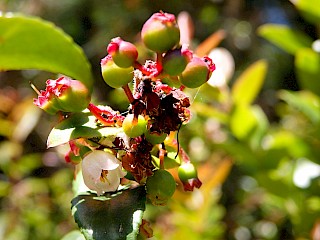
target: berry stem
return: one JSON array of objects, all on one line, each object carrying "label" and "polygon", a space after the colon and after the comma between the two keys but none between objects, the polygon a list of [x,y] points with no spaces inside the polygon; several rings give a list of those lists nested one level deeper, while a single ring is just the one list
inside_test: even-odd
[{"label": "berry stem", "polygon": [[132,93],[127,83],[126,85],[122,86],[123,89],[130,103],[132,103],[134,100],[133,94]]},{"label": "berry stem", "polygon": [[160,169],[164,169],[164,159],[166,151],[165,149],[161,148],[160,148],[159,152],[159,156],[160,164],[159,165]]}]

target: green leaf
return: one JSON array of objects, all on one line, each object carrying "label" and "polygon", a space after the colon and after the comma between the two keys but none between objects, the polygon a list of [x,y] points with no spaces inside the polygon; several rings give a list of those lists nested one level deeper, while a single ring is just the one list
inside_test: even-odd
[{"label": "green leaf", "polygon": [[266,75],[267,69],[267,62],[264,60],[259,60],[248,67],[235,82],[232,88],[232,97],[235,104],[240,105],[248,105],[252,103],[255,99],[259,93],[263,84]]},{"label": "green leaf", "polygon": [[80,229],[87,239],[101,240],[108,239],[108,240],[137,239],[137,235],[139,231],[139,226],[141,225],[143,214],[145,210],[146,194],[145,187],[141,186],[134,189],[129,189],[112,193],[109,193],[99,197],[95,194],[83,195],[79,195],[72,200],[72,209],[74,217]]},{"label": "green leaf", "polygon": [[318,0],[290,0],[296,7],[301,13],[304,18],[310,22],[315,24],[319,24],[320,20],[320,5]]},{"label": "green leaf", "polygon": [[311,47],[312,41],[312,39],[302,32],[292,29],[287,26],[275,24],[265,24],[258,28],[258,34],[262,37],[266,39],[278,47],[289,53],[294,55],[300,48],[309,47]]},{"label": "green leaf", "polygon": [[92,79],[91,67],[82,49],[64,32],[53,24],[39,18],[9,13],[0,13],[0,70],[11,70],[34,69],[44,70],[50,72],[63,74],[83,82],[90,89],[92,89],[93,77]]},{"label": "green leaf", "polygon": [[297,51],[295,59],[295,64],[297,75],[300,85],[303,89],[306,89],[311,91],[320,96],[320,57],[319,53],[317,53],[313,51],[309,48],[304,48]]},{"label": "green leaf", "polygon": [[[101,127],[96,124],[96,118],[89,113],[90,112],[85,113],[75,113],[66,119],[56,125],[51,131],[48,137],[47,144],[48,148],[57,146],[68,142],[75,139],[83,137],[84,138],[90,138],[99,137],[104,139],[109,137],[114,138],[118,134],[122,132],[122,128],[112,127]],[[105,139],[104,142],[108,142]]]},{"label": "green leaf", "polygon": [[292,91],[282,90],[279,93],[279,98],[284,101],[288,103],[288,105],[297,109],[303,113],[313,124],[319,124],[320,122],[320,100],[319,96],[316,95],[311,92],[307,91],[291,92]]}]

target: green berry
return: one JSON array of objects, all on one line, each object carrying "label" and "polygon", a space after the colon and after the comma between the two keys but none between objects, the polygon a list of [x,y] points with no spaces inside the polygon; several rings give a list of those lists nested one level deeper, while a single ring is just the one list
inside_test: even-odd
[{"label": "green berry", "polygon": [[162,206],[165,205],[172,196],[174,194],[176,187],[176,183],[173,177],[168,171],[161,169],[156,171],[155,171],[153,175],[149,177],[148,178],[146,182],[147,197],[148,197],[153,205],[158,205]]},{"label": "green berry", "polygon": [[190,179],[197,178],[197,171],[195,167],[192,163],[183,163],[178,169],[178,175],[180,179],[182,182],[186,182]]},{"label": "green berry", "polygon": [[122,68],[115,64],[111,56],[109,55],[102,59],[101,62],[101,69],[103,78],[106,83],[110,86],[114,88],[119,88],[126,85],[127,84],[132,81],[134,75],[133,71],[134,69],[133,67],[123,68]]},{"label": "green berry", "polygon": [[192,52],[189,50],[184,46],[183,48],[175,49],[167,52],[163,58],[162,65],[163,63],[163,68],[164,72],[172,76],[176,76],[182,73],[183,71],[186,67],[188,63],[192,58]]},{"label": "green berry", "polygon": [[167,135],[166,133],[162,133],[160,134],[156,132],[151,133],[148,131],[145,132],[145,136],[147,140],[147,141],[154,145],[156,144],[160,144],[161,143],[166,139]]},{"label": "green berry", "polygon": [[161,53],[165,52],[173,48],[179,44],[180,38],[180,31],[178,26],[176,22],[175,16],[172,14],[160,12],[152,15],[145,23],[142,28],[141,34],[141,38],[146,47],[153,51]]},{"label": "green berry", "polygon": [[125,134],[130,137],[133,138],[140,136],[145,133],[147,124],[147,122],[143,116],[141,115],[139,115],[137,119],[136,117],[135,119],[134,114],[128,114],[124,120],[122,124],[122,127]]},{"label": "green berry", "polygon": [[[199,87],[205,83],[207,82],[210,77],[212,72],[215,68],[214,65],[210,59],[206,57],[205,58],[193,57],[192,59],[187,65],[185,69],[182,73],[179,78],[181,83],[185,86],[189,88],[195,88]],[[208,61],[210,60],[211,62]]]}]

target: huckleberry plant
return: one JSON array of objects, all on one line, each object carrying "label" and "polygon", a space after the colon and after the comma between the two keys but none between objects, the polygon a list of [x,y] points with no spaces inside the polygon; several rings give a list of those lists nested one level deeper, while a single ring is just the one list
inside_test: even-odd
[{"label": "huckleberry plant", "polygon": [[61,123],[72,120],[73,113],[81,112],[93,120],[89,129],[84,135],[79,134],[64,141],[69,143],[70,149],[65,157],[66,161],[81,165],[83,178],[85,185],[99,196],[109,192],[116,192],[120,185],[128,185],[132,188],[138,185],[146,188],[145,195],[153,205],[165,205],[176,189],[176,181],[166,168],[178,167],[178,175],[186,191],[190,191],[201,186],[195,166],[191,162],[187,154],[179,145],[175,137],[182,124],[187,124],[191,117],[189,99],[184,92],[185,88],[198,88],[208,80],[216,67],[210,58],[195,56],[188,46],[179,44],[180,32],[174,15],[168,13],[160,12],[152,15],[143,25],[140,38],[147,48],[155,53],[155,59],[146,60],[144,64],[138,62],[138,51],[134,44],[123,40],[119,37],[113,38],[107,47],[108,55],[101,60],[101,71],[104,81],[113,88],[123,88],[129,102],[128,110],[125,114],[114,110],[108,106],[97,106],[90,102],[90,93],[81,82],[67,77],[61,77],[56,80],[47,80],[47,86],[45,91],[40,91],[38,98],[34,100],[35,104],[50,114],[59,114]]}]

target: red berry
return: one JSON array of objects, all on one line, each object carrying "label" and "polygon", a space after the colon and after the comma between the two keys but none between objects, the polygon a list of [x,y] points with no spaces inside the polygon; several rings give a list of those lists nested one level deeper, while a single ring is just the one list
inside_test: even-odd
[{"label": "red berry", "polygon": [[141,34],[141,38],[144,43],[146,47],[153,51],[161,53],[165,52],[173,48],[179,44],[180,38],[180,31],[178,26],[176,22],[175,16],[172,14],[160,12],[152,15],[145,23],[142,28]]},{"label": "red berry", "polygon": [[127,68],[134,65],[134,63],[137,59],[138,57],[138,53],[137,49],[135,45],[129,42],[123,40],[119,37],[112,39],[107,48],[108,53],[112,56],[112,58],[116,65],[117,65],[122,68]]},{"label": "red berry", "polygon": [[110,54],[103,59],[101,61],[101,69],[103,78],[106,83],[110,86],[114,88],[119,88],[126,85],[127,84],[132,81],[134,75],[133,71],[134,69],[133,67],[123,68],[120,67],[115,64]]}]

